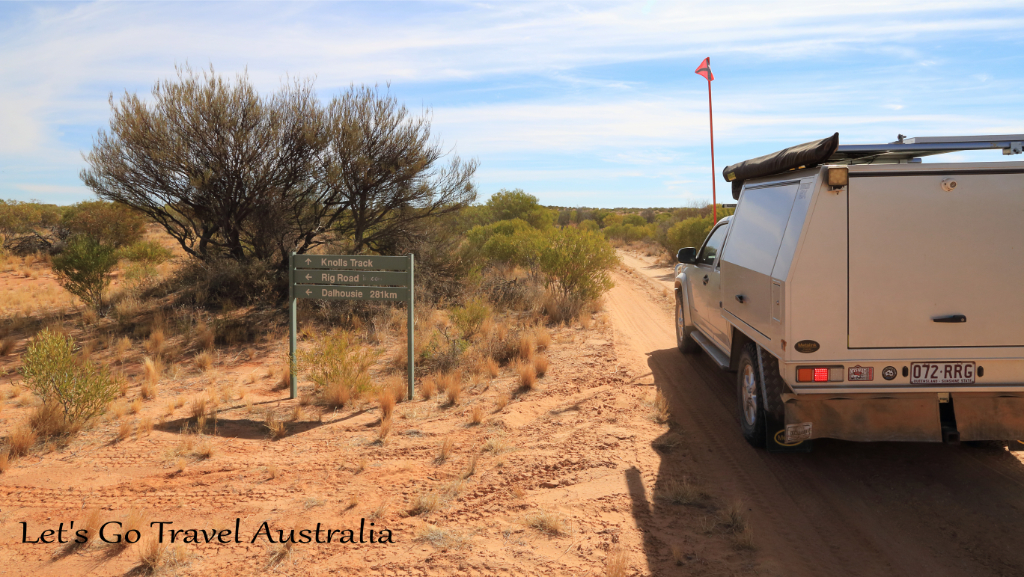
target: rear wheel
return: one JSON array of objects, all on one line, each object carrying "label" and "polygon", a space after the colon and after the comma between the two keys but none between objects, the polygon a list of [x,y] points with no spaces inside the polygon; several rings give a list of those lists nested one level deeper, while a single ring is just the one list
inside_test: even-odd
[{"label": "rear wheel", "polygon": [[675,319],[677,343],[677,347],[682,353],[691,354],[699,350],[699,346],[690,335],[694,329],[690,326],[686,325],[684,312],[683,308],[684,304],[680,294],[676,292],[676,308]]},{"label": "rear wheel", "polygon": [[756,345],[748,342],[743,348],[739,361],[737,376],[737,396],[741,430],[744,437],[752,446],[760,448],[765,447],[766,441],[766,418],[756,354]]}]

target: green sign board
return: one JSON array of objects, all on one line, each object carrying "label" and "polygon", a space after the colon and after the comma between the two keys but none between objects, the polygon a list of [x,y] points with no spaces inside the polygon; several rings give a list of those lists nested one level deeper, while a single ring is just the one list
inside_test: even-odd
[{"label": "green sign board", "polygon": [[343,270],[296,270],[293,279],[297,289],[299,285],[309,284],[316,285],[352,285],[375,286],[408,286],[409,276],[408,272],[390,272]]},{"label": "green sign board", "polygon": [[400,256],[353,255],[302,255],[291,253],[289,266],[290,356],[292,367],[290,389],[291,398],[297,398],[296,352],[297,344],[297,325],[296,304],[298,299],[331,300],[354,300],[405,303],[408,311],[408,398],[414,399],[414,255]]},{"label": "green sign board", "polygon": [[410,267],[410,256],[379,256],[329,255],[295,255],[293,262],[293,269],[317,269],[340,270],[346,269],[357,270],[374,270],[407,271]]},{"label": "green sign board", "polygon": [[296,298],[327,300],[359,300],[397,302],[407,302],[409,291],[406,287],[352,286],[295,285],[294,293]]}]

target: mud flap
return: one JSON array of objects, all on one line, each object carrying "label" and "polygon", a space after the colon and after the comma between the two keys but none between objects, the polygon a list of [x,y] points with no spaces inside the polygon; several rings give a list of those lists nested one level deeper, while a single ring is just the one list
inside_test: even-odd
[{"label": "mud flap", "polygon": [[[803,440],[792,440],[794,438],[799,439],[805,436],[802,429],[802,425],[784,425],[780,420],[773,418],[767,418],[766,423],[767,432],[766,439],[766,448],[769,452],[776,453],[810,453],[813,449],[813,440],[809,439]],[[797,431],[791,430],[790,435],[792,442],[787,442],[787,427],[792,429],[796,426]],[[806,432],[806,437],[810,435],[809,426]]]},{"label": "mud flap", "polygon": [[779,373],[778,360],[771,354],[763,351],[757,344],[757,352],[762,388],[762,398],[765,406],[766,448],[771,453],[808,453],[812,451],[810,423],[805,423],[806,427],[785,424],[785,413],[782,395],[787,389]]},{"label": "mud flap", "polygon": [[1024,452],[1024,440],[1011,440],[1006,442],[1009,450],[1009,451],[1014,452]]}]

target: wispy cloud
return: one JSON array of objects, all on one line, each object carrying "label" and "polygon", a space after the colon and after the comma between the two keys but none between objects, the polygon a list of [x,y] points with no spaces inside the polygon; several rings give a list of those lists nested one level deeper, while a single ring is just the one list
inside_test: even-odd
[{"label": "wispy cloud", "polygon": [[[577,188],[576,166],[628,168],[608,182],[628,188],[632,171],[660,177],[641,180],[654,196],[693,183],[695,193],[706,194],[710,183],[687,171],[708,172],[706,92],[692,71],[702,57],[712,54],[715,81],[716,143],[724,156],[763,153],[768,146],[812,139],[839,129],[844,138],[863,142],[893,139],[896,134],[1023,131],[1016,101],[1023,85],[1020,29],[1024,28],[1024,2],[987,1],[816,2],[812,11],[802,2],[107,3],[0,5],[0,196],[22,196],[27,192],[16,184],[39,178],[39,184],[87,192],[76,183],[90,136],[108,123],[107,94],[147,93],[153,82],[173,75],[173,64],[215,65],[219,73],[233,75],[244,70],[261,91],[274,90],[286,76],[313,77],[326,97],[352,83],[392,83],[394,93],[414,109],[434,108],[434,128],[460,155],[480,157],[484,184],[514,183],[516,176],[539,184],[556,201]],[[553,157],[577,163],[563,170],[546,171]],[[483,177],[489,165],[502,174],[500,178]]]}]

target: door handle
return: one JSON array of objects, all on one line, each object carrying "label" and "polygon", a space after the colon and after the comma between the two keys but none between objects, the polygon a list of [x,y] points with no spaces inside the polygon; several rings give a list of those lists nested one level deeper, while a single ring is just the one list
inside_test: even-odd
[{"label": "door handle", "polygon": [[964,315],[947,315],[949,316],[932,317],[933,322],[942,323],[962,323],[967,321],[966,316]]},{"label": "door handle", "polygon": [[703,285],[707,285],[709,281],[709,279],[708,275],[704,275],[703,280]]},{"label": "door handle", "polygon": [[744,295],[740,294],[738,294],[734,296],[738,302],[742,304],[745,302],[745,298]]}]

